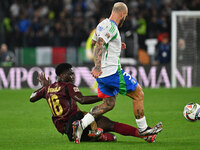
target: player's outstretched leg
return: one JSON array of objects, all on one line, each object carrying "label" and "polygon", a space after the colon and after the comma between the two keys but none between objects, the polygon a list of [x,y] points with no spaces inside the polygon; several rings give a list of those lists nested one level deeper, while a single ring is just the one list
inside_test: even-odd
[{"label": "player's outstretched leg", "polygon": [[153,135],[158,133],[162,131],[162,122],[159,122],[159,123],[155,125],[155,126],[151,128],[152,127],[147,127],[147,129],[141,132],[139,132],[139,134],[140,136]]},{"label": "player's outstretched leg", "polygon": [[82,124],[81,126],[81,121],[79,120],[75,121],[72,123],[73,132],[74,142],[77,144],[81,143],[80,142],[83,131]]},{"label": "player's outstretched leg", "polygon": [[97,124],[99,128],[100,127],[106,132],[115,132],[122,135],[127,136],[137,137],[143,139],[147,142],[150,143],[154,143],[156,139],[157,135],[157,134],[152,135],[142,136],[139,135],[139,129],[134,127],[123,123],[115,122],[104,116],[102,116],[97,120]]}]

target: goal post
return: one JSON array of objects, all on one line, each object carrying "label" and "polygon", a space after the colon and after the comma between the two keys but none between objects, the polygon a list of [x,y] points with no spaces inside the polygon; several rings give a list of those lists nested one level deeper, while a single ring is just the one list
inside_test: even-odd
[{"label": "goal post", "polygon": [[199,76],[200,78],[200,11],[172,11],[171,20],[171,28],[172,26],[171,33],[171,83],[171,87],[174,88],[178,86],[176,77],[177,71],[178,70],[179,70],[181,66],[188,65],[192,66],[192,86],[200,86],[200,82],[198,78]]}]

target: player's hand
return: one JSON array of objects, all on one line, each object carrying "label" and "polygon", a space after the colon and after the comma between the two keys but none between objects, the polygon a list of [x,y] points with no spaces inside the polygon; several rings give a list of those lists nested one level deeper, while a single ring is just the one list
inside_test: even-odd
[{"label": "player's hand", "polygon": [[121,44],[121,49],[124,50],[126,49],[126,45],[123,41]]},{"label": "player's hand", "polygon": [[47,80],[45,76],[45,75],[42,71],[38,76],[38,78],[37,78],[41,85],[44,86],[48,86],[50,84],[50,80],[49,76]]},{"label": "player's hand", "polygon": [[91,72],[91,74],[92,74],[94,78],[98,78],[102,73],[101,67],[94,67]]}]

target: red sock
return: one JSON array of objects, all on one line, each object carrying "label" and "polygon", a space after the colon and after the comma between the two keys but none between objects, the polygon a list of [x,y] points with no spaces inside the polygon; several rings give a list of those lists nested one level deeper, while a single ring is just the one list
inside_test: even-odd
[{"label": "red sock", "polygon": [[139,137],[139,134],[138,129],[132,126],[126,124],[120,123],[116,123],[115,122],[113,131],[122,135],[129,136]]}]

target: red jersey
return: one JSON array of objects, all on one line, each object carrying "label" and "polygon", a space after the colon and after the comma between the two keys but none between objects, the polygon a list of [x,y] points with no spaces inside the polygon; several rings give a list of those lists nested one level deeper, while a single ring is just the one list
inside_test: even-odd
[{"label": "red jersey", "polygon": [[69,82],[56,82],[48,86],[46,86],[37,91],[36,94],[37,99],[45,98],[47,101],[52,112],[52,119],[54,124],[59,132],[63,134],[64,132],[65,124],[68,119],[77,112],[77,107],[78,109],[76,102],[73,98],[75,96],[81,94],[79,91],[78,87],[77,87],[73,84]]}]

